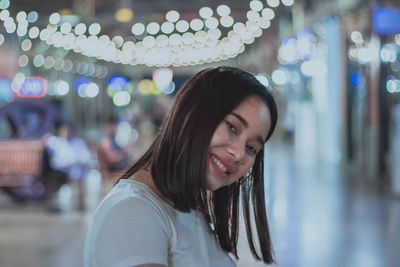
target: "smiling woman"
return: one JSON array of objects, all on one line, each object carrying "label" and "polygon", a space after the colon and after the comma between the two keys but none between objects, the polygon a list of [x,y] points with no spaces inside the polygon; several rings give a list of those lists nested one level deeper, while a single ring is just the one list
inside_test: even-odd
[{"label": "smiling woman", "polygon": [[263,100],[255,96],[250,96],[244,100],[241,104],[225,117],[223,122],[219,124],[213,135],[210,143],[208,168],[207,171],[207,188],[213,191],[233,183],[248,172],[253,165],[257,154],[263,147],[271,124],[270,113],[266,104]]},{"label": "smiling woman", "polygon": [[[98,207],[87,236],[85,250],[85,266],[237,266],[228,253],[237,259],[237,251],[239,216],[239,196],[242,195],[243,210],[249,246],[255,258],[266,263],[273,262],[272,249],[266,214],[264,195],[264,144],[273,133],[277,119],[277,110],[274,100],[266,88],[252,75],[237,68],[219,67],[201,71],[186,82],[178,93],[175,103],[151,146],[144,154],[124,175]],[[260,250],[256,251],[250,220],[250,212],[254,215]]]}]

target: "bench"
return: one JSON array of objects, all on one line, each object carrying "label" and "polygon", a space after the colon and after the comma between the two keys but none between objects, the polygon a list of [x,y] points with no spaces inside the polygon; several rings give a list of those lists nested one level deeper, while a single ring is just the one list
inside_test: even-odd
[{"label": "bench", "polygon": [[42,171],[42,162],[44,146],[40,140],[17,140],[0,140],[0,187],[28,186],[32,185],[36,177],[40,175]]}]

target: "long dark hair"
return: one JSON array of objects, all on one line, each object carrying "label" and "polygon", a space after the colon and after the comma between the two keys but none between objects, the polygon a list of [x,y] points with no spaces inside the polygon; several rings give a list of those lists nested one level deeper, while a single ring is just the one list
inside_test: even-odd
[{"label": "long dark hair", "polygon": [[[206,69],[196,74],[183,85],[176,97],[175,103],[164,121],[158,134],[150,147],[126,172],[122,178],[128,178],[141,169],[151,165],[151,173],[155,184],[161,194],[172,202],[177,210],[188,212],[193,209],[200,210],[209,224],[210,228],[215,234],[222,248],[237,257],[237,245],[239,229],[239,195],[242,194],[242,203],[246,229],[249,245],[254,257],[267,263],[273,263],[272,249],[265,207],[263,174],[264,176],[264,150],[258,152],[249,177],[241,177],[237,182],[212,192],[207,192],[206,179],[206,167],[209,145],[212,137],[219,123],[248,96],[256,96],[265,101],[269,109],[271,117],[271,125],[266,140],[272,135],[277,121],[277,109],[274,99],[265,87],[252,75],[240,69],[226,66]],[[250,217],[253,212],[261,254],[257,252],[253,236]]]}]

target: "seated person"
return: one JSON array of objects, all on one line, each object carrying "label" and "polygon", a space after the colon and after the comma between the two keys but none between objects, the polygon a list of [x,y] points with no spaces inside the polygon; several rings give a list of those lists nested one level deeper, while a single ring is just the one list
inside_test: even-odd
[{"label": "seated person", "polygon": [[72,135],[70,127],[65,124],[61,124],[57,123],[55,126],[56,134],[47,138],[46,145],[46,149],[49,157],[50,177],[51,180],[58,176],[65,176],[67,180],[72,182],[76,185],[78,192],[78,209],[83,209],[84,205],[84,185],[83,183],[86,176],[91,155],[89,150],[84,140],[78,137]]}]

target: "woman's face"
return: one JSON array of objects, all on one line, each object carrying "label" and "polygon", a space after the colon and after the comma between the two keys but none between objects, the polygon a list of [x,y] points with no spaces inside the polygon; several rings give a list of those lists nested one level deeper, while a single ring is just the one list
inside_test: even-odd
[{"label": "woman's face", "polygon": [[253,165],[257,154],[264,147],[264,142],[270,129],[271,121],[269,109],[263,100],[255,96],[250,96],[244,100],[241,104],[225,117],[216,129],[211,139],[207,163],[207,188],[213,191],[233,183],[248,172]]}]

